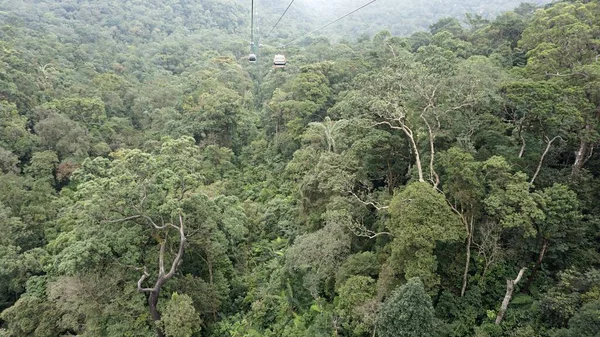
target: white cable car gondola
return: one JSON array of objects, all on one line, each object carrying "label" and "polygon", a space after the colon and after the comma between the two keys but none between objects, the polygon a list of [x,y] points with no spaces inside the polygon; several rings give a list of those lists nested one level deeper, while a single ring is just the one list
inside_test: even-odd
[{"label": "white cable car gondola", "polygon": [[257,58],[255,54],[250,54],[248,58],[248,59],[250,63],[255,63],[257,60]]},{"label": "white cable car gondola", "polygon": [[284,55],[278,54],[279,55],[275,55],[273,63],[275,68],[285,68],[286,64],[287,66],[287,61]]}]

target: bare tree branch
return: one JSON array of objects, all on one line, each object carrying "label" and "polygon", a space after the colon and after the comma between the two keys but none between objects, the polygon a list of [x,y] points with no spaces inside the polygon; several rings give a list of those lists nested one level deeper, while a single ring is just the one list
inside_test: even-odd
[{"label": "bare tree branch", "polygon": [[105,220],[101,222],[105,223],[115,223],[127,221],[142,217],[141,215],[133,215],[135,216],[131,216],[123,218],[111,220]]},{"label": "bare tree branch", "polygon": [[499,236],[497,227],[493,226],[498,224],[491,222],[484,222],[485,226],[481,226],[480,229],[481,241],[477,243],[474,239],[472,243],[474,247],[478,249],[478,255],[484,258],[484,268],[481,275],[481,281],[483,281],[490,266],[495,262],[499,255],[501,248],[499,242],[500,238]]},{"label": "bare tree branch", "polygon": [[142,283],[150,276],[147,272],[145,266],[144,268],[143,273],[137,283],[137,290],[140,292],[150,292],[154,291],[154,288],[144,288],[142,287]]},{"label": "bare tree branch", "polygon": [[[152,318],[155,322],[161,320],[161,315],[157,308],[158,300],[162,286],[171,278],[173,277],[177,269],[181,264],[183,260],[184,249],[186,240],[184,223],[182,214],[180,212],[179,217],[179,226],[175,226],[178,230],[180,238],[179,242],[179,246],[177,254],[173,260],[169,272],[165,274],[164,259],[164,253],[168,237],[166,233],[164,240],[160,242],[159,261],[159,270],[157,280],[152,288],[143,288],[142,284],[150,276],[145,269],[143,274],[138,281],[137,286],[138,291],[148,293],[148,301]],[[157,327],[157,337],[163,337],[164,335],[161,329]],[[166,224],[162,226],[154,226],[164,229],[175,225],[171,224]]]},{"label": "bare tree branch", "polygon": [[433,186],[437,191],[443,195],[446,202],[453,212],[458,215],[462,223],[465,227],[465,230],[467,235],[466,248],[466,252],[465,267],[463,275],[463,282],[461,290],[461,297],[463,297],[465,293],[467,286],[468,276],[468,272],[470,265],[471,251],[472,237],[473,239],[474,217],[471,211],[471,216],[467,219],[466,213],[462,208],[459,210],[456,205],[452,204],[445,194],[441,189],[437,188],[437,184]]},{"label": "bare tree branch", "polygon": [[389,43],[388,45],[392,53],[394,58],[396,58],[396,54],[393,48]]},{"label": "bare tree branch", "polygon": [[363,225],[355,221],[353,221],[352,225],[348,226],[348,228],[354,235],[371,239],[378,237],[383,235],[394,236],[392,233],[388,232],[376,232],[368,229]]},{"label": "bare tree branch", "polygon": [[158,226],[149,216],[145,215],[141,215],[141,217],[145,218],[155,229],[157,229],[161,230],[167,228],[168,225],[163,224],[162,226]]},{"label": "bare tree branch", "polygon": [[165,234],[165,239],[159,242],[160,246],[159,253],[159,277],[163,276],[165,273],[164,260],[164,256],[166,244],[168,237],[168,230]]},{"label": "bare tree branch", "polygon": [[164,277],[168,279],[171,278],[182,261],[186,239],[184,229],[184,223],[182,214],[180,212],[179,217],[179,224],[180,222],[179,228],[180,240],[178,252],[172,263],[171,268],[169,272],[166,276]]},{"label": "bare tree branch", "polygon": [[556,136],[552,139],[551,140],[546,136],[544,136],[545,139],[547,143],[547,145],[539,160],[536,170],[529,184],[532,185],[537,177],[541,169],[545,157],[549,151],[552,144],[556,139],[559,139],[564,141],[562,137],[558,136]]},{"label": "bare tree branch", "polygon": [[396,126],[392,124],[389,120],[380,122],[373,124],[373,126],[382,125],[387,125],[393,129],[398,129],[403,131],[407,137],[412,147],[413,153],[415,157],[415,162],[417,166],[418,176],[420,182],[425,182],[423,177],[423,173],[420,155],[412,129],[406,125],[402,118],[397,118],[392,120],[399,122],[400,126]]},{"label": "bare tree branch", "polygon": [[514,286],[518,284],[527,268],[523,267],[519,272],[517,276],[514,280],[507,279],[507,290],[504,298],[499,312],[496,318],[495,324],[497,325],[500,324],[503,318],[511,299],[514,290]]},{"label": "bare tree branch", "polygon": [[168,224],[164,224],[161,226],[157,225],[152,219],[152,218],[146,215],[142,214],[137,214],[139,215],[134,215],[123,218],[116,219],[112,220],[104,220],[103,223],[114,223],[123,222],[139,218],[143,218],[147,220],[155,229],[161,230],[166,228],[170,225]]},{"label": "bare tree branch", "polygon": [[359,202],[365,205],[374,207],[374,208],[378,210],[378,211],[387,209],[390,207],[388,206],[380,206],[374,203],[375,202],[370,202],[364,201],[353,192],[352,191],[348,191],[348,193],[352,194]]}]

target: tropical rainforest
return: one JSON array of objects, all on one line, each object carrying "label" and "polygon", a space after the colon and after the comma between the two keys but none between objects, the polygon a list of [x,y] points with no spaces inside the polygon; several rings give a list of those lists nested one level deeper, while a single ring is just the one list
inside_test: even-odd
[{"label": "tropical rainforest", "polygon": [[[530,4],[465,1],[412,2],[410,22],[394,19],[392,10],[374,1],[361,24],[331,25],[335,35],[320,32],[297,39],[321,25],[319,13],[299,11],[288,17],[267,37],[287,1],[256,0],[256,63],[250,63],[250,0],[1,0],[0,9],[0,337],[106,336],[117,337],[596,337],[600,336],[600,137],[600,3],[596,0],[569,0]],[[285,53],[288,63],[284,69],[273,68],[273,55]]]}]

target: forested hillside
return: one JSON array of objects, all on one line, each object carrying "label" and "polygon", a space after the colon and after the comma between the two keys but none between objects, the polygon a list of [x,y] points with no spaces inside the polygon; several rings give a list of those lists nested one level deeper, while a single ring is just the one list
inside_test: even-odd
[{"label": "forested hillside", "polygon": [[[427,30],[404,36],[391,34],[413,31],[390,27],[369,37],[339,40],[337,35],[320,34],[284,49],[289,62],[285,70],[271,67],[278,43],[320,24],[306,12],[260,48],[257,63],[249,63],[250,8],[238,0],[54,0],[0,0],[0,295],[0,337],[109,336],[246,337],[599,337],[600,333],[600,158],[600,5],[598,1],[560,1],[541,8],[524,4],[491,20],[471,15],[466,24],[452,17],[433,22]],[[258,7],[264,21],[284,7]],[[340,32],[355,33],[341,22]]]},{"label": "forested hillside", "polygon": [[[445,17],[454,17],[466,22],[465,13],[486,20],[491,20],[497,15],[516,8],[524,1],[516,0],[491,1],[479,0],[438,0],[434,1],[418,0],[377,0],[363,9],[333,26],[322,31],[328,36],[335,38],[348,38],[365,34],[372,35],[381,30],[387,30],[396,35],[407,35],[419,31],[428,30],[430,25]],[[302,17],[307,19],[307,25],[315,29],[342,16],[347,13],[370,2],[372,0],[330,0],[326,1],[316,0],[299,0],[294,2],[289,11],[295,11],[284,21],[284,25],[296,23],[292,18],[295,14],[296,18]],[[272,13],[272,9],[277,8],[280,14],[290,1],[271,0],[259,1],[260,14],[266,18],[265,23],[276,18],[276,13]],[[548,0],[533,0],[527,1],[528,5],[542,5],[552,2]],[[284,30],[275,35],[284,36],[288,33]]]}]

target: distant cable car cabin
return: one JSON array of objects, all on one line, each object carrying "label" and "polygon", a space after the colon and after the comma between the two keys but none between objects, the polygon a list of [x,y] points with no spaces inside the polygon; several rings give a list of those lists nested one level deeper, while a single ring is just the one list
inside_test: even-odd
[{"label": "distant cable car cabin", "polygon": [[285,68],[285,67],[287,63],[286,59],[284,55],[275,55],[274,60],[274,67],[277,68]]},{"label": "distant cable car cabin", "polygon": [[250,54],[248,58],[248,59],[250,63],[255,63],[257,60],[257,58],[255,54]]}]

